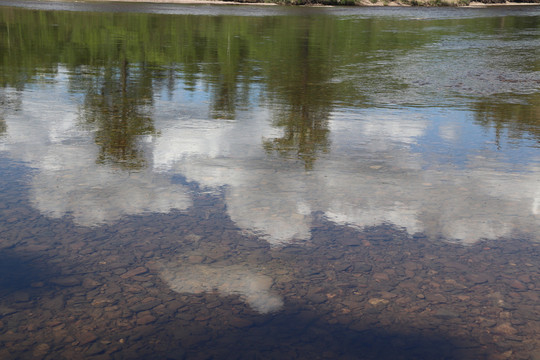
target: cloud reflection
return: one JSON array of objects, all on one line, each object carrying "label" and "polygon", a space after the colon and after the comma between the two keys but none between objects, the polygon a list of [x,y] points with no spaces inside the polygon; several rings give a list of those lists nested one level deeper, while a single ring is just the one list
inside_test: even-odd
[{"label": "cloud reflection", "polygon": [[[262,125],[248,131],[248,136],[243,135],[243,124],[232,125],[228,130],[206,128],[190,131],[186,144],[205,135],[212,139],[211,144],[227,143],[222,152],[214,147],[209,151],[201,147],[189,146],[191,154],[184,150],[181,140],[174,142],[175,148],[169,148],[172,142],[160,141],[156,145],[159,155],[185,153],[181,160],[160,159],[168,165],[159,170],[178,171],[190,179],[210,187],[224,187],[228,213],[240,227],[264,236],[271,244],[278,245],[293,240],[306,240],[310,238],[311,214],[316,211],[323,212],[328,219],[337,223],[361,228],[388,223],[405,229],[411,234],[423,232],[433,237],[466,243],[473,243],[481,239],[494,239],[524,232],[533,235],[539,233],[538,216],[538,169],[533,167],[516,172],[492,154],[474,150],[462,160],[462,164],[447,164],[444,160],[445,154],[419,152],[429,128],[435,125],[426,111],[404,110],[400,111],[379,109],[360,114],[335,114],[330,122],[332,151],[318,159],[312,171],[307,172],[287,159],[278,160],[258,153],[260,139],[272,136]],[[452,140],[466,131],[460,122],[451,123],[441,120],[439,134],[441,141]],[[240,144],[232,145],[228,139],[239,139]],[[463,113],[456,112],[455,117],[462,117]],[[434,111],[432,117],[440,116]],[[161,128],[169,127],[163,122]]]},{"label": "cloud reflection", "polygon": [[[471,244],[481,239],[493,239],[525,233],[537,242],[540,231],[540,192],[538,159],[531,159],[522,167],[503,161],[502,157],[473,144],[473,149],[461,149],[459,138],[475,125],[457,120],[467,116],[467,112],[430,109],[375,109],[332,114],[329,123],[331,149],[316,160],[309,172],[293,158],[283,158],[263,151],[262,140],[281,136],[280,131],[271,126],[271,112],[263,108],[238,112],[236,120],[204,120],[202,104],[190,105],[179,117],[178,104],[173,101],[156,101],[153,119],[161,135],[147,138],[143,145],[149,167],[135,172],[116,170],[110,166],[96,164],[97,148],[90,133],[77,126],[75,106],[66,97],[57,87],[56,91],[28,93],[23,96],[21,110],[5,115],[7,134],[0,141],[13,157],[31,163],[37,170],[32,182],[31,200],[39,210],[53,217],[71,214],[76,222],[83,225],[94,225],[115,221],[124,215],[185,209],[192,204],[186,188],[169,180],[172,175],[179,174],[207,189],[224,194],[229,216],[241,229],[261,236],[274,245],[311,238],[312,213],[321,212],[334,223],[362,228],[386,223],[405,229],[411,234],[422,232],[432,237]],[[448,154],[424,144],[429,136],[455,144],[461,159],[448,161]]]},{"label": "cloud reflection", "polygon": [[140,214],[146,212],[168,212],[173,209],[183,210],[191,206],[192,202],[187,189],[180,185],[171,183],[168,175],[155,173],[149,169],[136,172],[127,172],[96,164],[98,149],[92,138],[92,133],[81,129],[77,121],[77,106],[67,99],[67,95],[61,91],[61,86],[52,90],[27,93],[23,96],[20,110],[6,117],[8,135],[2,141],[2,148],[10,153],[12,157],[26,162],[36,169],[31,182],[32,186],[30,196],[32,203],[42,212],[51,217],[58,218],[70,213],[76,223],[87,226],[111,223],[126,215]]},{"label": "cloud reflection", "polygon": [[261,313],[270,313],[278,310],[283,306],[283,302],[282,298],[271,290],[273,282],[272,278],[246,266],[242,265],[204,265],[200,264],[188,266],[179,264],[170,263],[164,265],[161,274],[162,279],[166,282],[171,289],[179,293],[195,293],[218,291],[222,296],[237,295],[251,307],[255,310]]}]

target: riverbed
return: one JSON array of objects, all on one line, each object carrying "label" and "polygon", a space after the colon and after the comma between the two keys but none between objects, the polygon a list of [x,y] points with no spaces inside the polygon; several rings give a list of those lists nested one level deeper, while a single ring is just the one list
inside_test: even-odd
[{"label": "riverbed", "polygon": [[540,359],[540,104],[539,7],[521,6],[484,8],[314,8],[200,5],[0,1],[0,336],[0,359]]}]

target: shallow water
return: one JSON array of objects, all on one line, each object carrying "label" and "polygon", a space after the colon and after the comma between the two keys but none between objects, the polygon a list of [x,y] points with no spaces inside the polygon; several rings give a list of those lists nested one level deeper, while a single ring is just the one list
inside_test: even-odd
[{"label": "shallow water", "polygon": [[364,359],[540,359],[540,318],[540,8],[535,6],[476,9],[311,8],[68,3],[0,0],[0,358],[192,359],[323,358]]}]

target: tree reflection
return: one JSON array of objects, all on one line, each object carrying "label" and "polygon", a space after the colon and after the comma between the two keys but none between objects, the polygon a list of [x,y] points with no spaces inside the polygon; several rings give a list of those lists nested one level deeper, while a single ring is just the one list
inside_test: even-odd
[{"label": "tree reflection", "polygon": [[491,128],[495,129],[496,142],[500,146],[501,138],[506,137],[517,139],[522,139],[526,138],[535,140],[540,146],[540,94],[536,93],[531,95],[524,96],[523,103],[511,104],[489,100],[477,104],[474,112],[475,122],[485,127]]},{"label": "tree reflection", "polygon": [[80,115],[83,123],[92,127],[95,131],[95,141],[100,149],[97,162],[103,164],[112,164],[124,169],[139,169],[145,166],[145,158],[138,141],[141,135],[155,134],[155,129],[148,109],[152,104],[151,74],[142,66],[135,75],[130,75],[130,68],[126,60],[117,66],[109,66],[100,70],[101,74],[95,77],[85,79],[88,83],[84,103]]},{"label": "tree reflection", "polygon": [[[209,52],[209,58],[205,59],[200,59],[200,61],[212,61],[207,68],[210,74],[212,83],[211,94],[212,99],[210,113],[213,118],[220,119],[234,119],[236,116],[236,108],[242,99],[245,104],[249,91],[249,87],[244,87],[243,89],[239,86],[241,77],[244,77],[250,73],[249,67],[245,64],[249,54],[245,36],[242,32],[242,29],[238,27],[238,22],[227,20],[219,17],[212,23],[210,36],[206,41],[210,40],[215,49]],[[240,91],[243,90],[244,97]],[[247,81],[243,83],[247,86]]]},{"label": "tree reflection", "polygon": [[6,115],[17,111],[21,109],[22,105],[21,96],[22,93],[18,91],[12,92],[4,91],[4,89],[0,89],[0,136],[4,135],[7,131]]},{"label": "tree reflection", "polygon": [[4,112],[7,107],[8,106],[6,97],[4,93],[0,91],[0,110],[1,108],[0,112],[0,136],[2,136],[7,130],[7,125],[4,116]]},{"label": "tree reflection", "polygon": [[7,126],[4,118],[0,115],[0,136],[4,134],[7,130]]},{"label": "tree reflection", "polygon": [[279,138],[267,139],[262,143],[267,152],[276,152],[285,157],[294,156],[302,161],[306,169],[311,169],[319,153],[329,151],[329,136],[328,119],[331,111],[333,100],[333,92],[329,81],[332,76],[331,52],[322,45],[332,41],[330,32],[321,33],[316,30],[319,26],[306,17],[294,37],[289,37],[289,43],[272,52],[280,57],[275,60],[276,66],[271,67],[269,73],[269,87],[278,90],[269,92],[273,107],[277,108],[274,113],[273,125],[283,129],[283,136]]},{"label": "tree reflection", "polygon": [[309,75],[305,73],[304,81],[305,87],[292,90],[290,99],[291,103],[284,106],[286,108],[278,110],[273,122],[274,126],[283,128],[284,132],[283,137],[264,140],[263,145],[267,152],[276,152],[285,157],[289,157],[293,155],[302,160],[306,169],[311,169],[320,152],[324,152],[328,151],[330,143],[328,138],[329,132],[328,126],[329,108],[311,101],[313,93],[319,91],[319,87],[315,86],[307,86]]},{"label": "tree reflection", "polygon": [[[268,153],[301,160],[306,169],[312,168],[317,158],[330,148],[329,117],[335,104],[354,107],[368,107],[379,102],[393,101],[393,96],[407,96],[406,85],[392,75],[399,64],[399,56],[448,35],[453,22],[461,24],[471,33],[493,31],[492,19],[435,20],[423,21],[388,17],[357,19],[328,16],[217,16],[165,15],[138,13],[94,13],[30,10],[10,8],[0,12],[0,86],[22,90],[27,84],[53,82],[67,68],[72,94],[84,96],[79,119],[95,131],[95,140],[100,149],[97,161],[136,170],[146,165],[139,136],[156,133],[150,113],[154,97],[165,87],[171,100],[175,98],[179,83],[188,92],[204,91],[211,98],[207,116],[216,119],[236,119],[238,107],[248,108],[257,91],[272,113],[272,125],[283,130],[283,136],[264,140],[262,145]],[[484,99],[474,110],[480,124],[516,130],[510,136],[532,136],[538,140],[538,94],[525,98],[528,105],[495,103],[492,99]],[[497,26],[512,29],[517,26],[524,31],[523,38],[527,46],[520,45],[519,58],[508,58],[531,73],[539,68],[537,57],[529,56],[536,48],[526,37],[533,36],[539,20],[532,17],[504,17],[505,23]],[[411,84],[412,99],[423,87]],[[374,93],[383,100],[373,99]]]}]

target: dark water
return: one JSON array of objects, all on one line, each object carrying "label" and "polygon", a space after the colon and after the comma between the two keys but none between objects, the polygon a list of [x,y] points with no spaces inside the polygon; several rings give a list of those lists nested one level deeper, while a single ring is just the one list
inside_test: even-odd
[{"label": "dark water", "polygon": [[536,6],[481,9],[299,8],[0,1],[0,359],[540,359],[540,8]]}]

